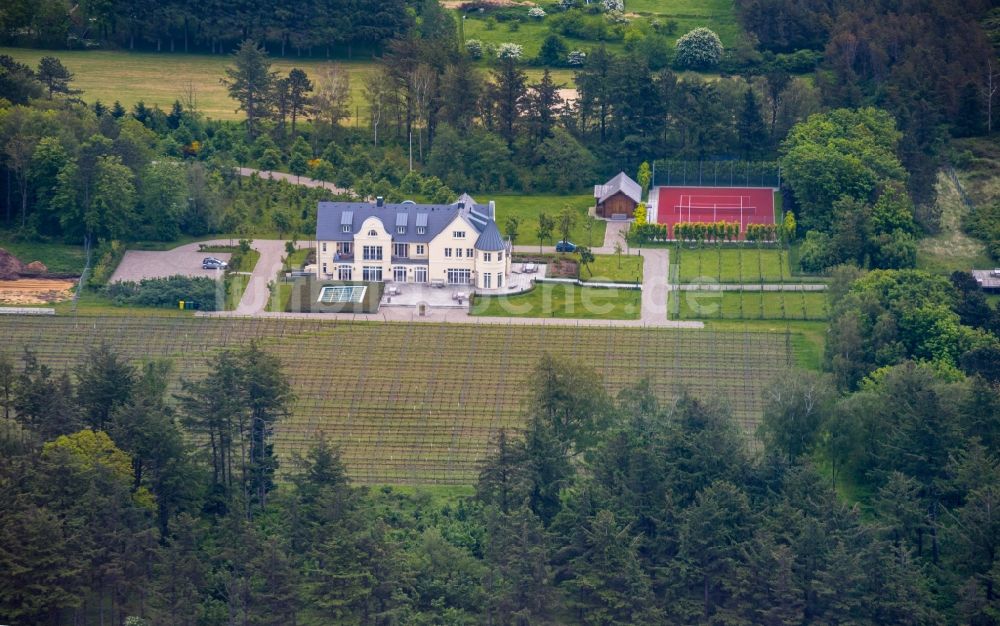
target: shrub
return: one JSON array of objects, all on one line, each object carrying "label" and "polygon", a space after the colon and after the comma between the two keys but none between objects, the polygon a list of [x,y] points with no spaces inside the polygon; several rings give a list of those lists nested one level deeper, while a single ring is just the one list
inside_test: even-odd
[{"label": "shrub", "polygon": [[123,257],[126,251],[125,246],[118,241],[114,240],[109,242],[102,242],[95,252],[94,257],[97,259],[93,267],[88,283],[89,287],[97,288],[107,284]]},{"label": "shrub", "polygon": [[190,277],[178,275],[166,278],[145,279],[138,282],[129,281],[112,283],[105,288],[105,295],[121,306],[140,306],[162,308],[176,308],[180,300],[196,302],[199,309],[212,311],[217,310],[216,303],[217,281],[206,277]]},{"label": "shrub", "polygon": [[528,16],[535,19],[542,19],[547,15],[543,8],[539,7],[534,7],[528,10]]},{"label": "shrub", "polygon": [[575,50],[570,52],[567,56],[567,63],[572,66],[582,66],[586,61],[586,53],[581,50]]},{"label": "shrub", "polygon": [[470,39],[465,42],[466,50],[471,58],[476,59],[482,58],[484,50],[483,42],[477,39]]},{"label": "shrub", "polygon": [[605,11],[610,12],[624,12],[624,0],[603,0],[602,4]]},{"label": "shrub", "polygon": [[497,51],[497,58],[504,60],[512,60],[516,61],[520,60],[523,55],[523,47],[519,44],[507,42],[500,45]]},{"label": "shrub", "polygon": [[722,58],[723,46],[717,34],[707,28],[701,27],[693,30],[679,38],[676,43],[676,53],[675,62],[679,68],[705,69],[717,66]]}]

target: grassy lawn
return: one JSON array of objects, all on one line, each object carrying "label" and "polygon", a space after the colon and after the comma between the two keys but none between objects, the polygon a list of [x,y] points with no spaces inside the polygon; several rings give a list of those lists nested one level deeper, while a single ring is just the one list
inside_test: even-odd
[{"label": "grassy lawn", "polygon": [[822,320],[827,318],[827,298],[824,292],[702,292],[671,292],[671,301],[669,310],[680,319],[770,320]]},{"label": "grassy lawn", "polygon": [[[244,257],[242,262],[239,267],[232,267],[231,270],[235,273],[228,274],[224,280],[226,281],[226,303],[225,310],[234,310],[236,309],[251,278],[248,273],[252,272],[260,258],[260,254],[257,250],[251,249]],[[236,272],[245,272],[248,274],[236,273]]]},{"label": "grassy lawn", "polygon": [[81,293],[75,312],[72,300],[68,300],[50,305],[44,305],[55,309],[57,315],[70,315],[74,314],[83,315],[118,316],[164,317],[192,317],[195,312],[169,308],[124,306],[117,305],[114,301],[106,297],[102,293],[89,290],[85,290]]},{"label": "grassy lawn", "polygon": [[291,269],[296,270],[301,269],[305,264],[308,257],[312,251],[312,248],[305,248],[301,249],[298,249],[290,255],[287,256],[286,264]]},{"label": "grassy lawn", "polygon": [[643,259],[639,256],[628,256],[623,254],[620,258],[616,255],[595,255],[595,261],[589,265],[590,273],[583,267],[580,271],[580,279],[584,281],[593,282],[643,282]]},{"label": "grassy lawn", "polygon": [[[149,106],[156,104],[167,111],[175,99],[183,99],[188,82],[195,86],[198,111],[216,119],[239,119],[243,116],[234,112],[235,105],[219,81],[224,75],[224,69],[231,61],[230,55],[218,55],[108,51],[53,51],[0,47],[0,52],[35,67],[42,56],[55,55],[76,75],[73,86],[84,91],[82,98],[89,103],[99,99],[108,105],[118,99],[127,108],[142,100]],[[376,67],[371,61],[354,61],[336,60],[350,72],[351,104],[349,108],[353,113],[359,105],[362,122],[366,119],[367,109],[363,95],[364,78]],[[320,66],[330,61],[273,57],[272,69],[286,75],[292,67],[300,67],[313,77]],[[354,124],[351,118],[343,124]]]},{"label": "grassy lawn", "polygon": [[949,274],[954,271],[993,267],[994,263],[990,259],[982,242],[966,234],[962,229],[962,221],[969,211],[962,201],[958,190],[948,176],[940,172],[936,184],[937,206],[941,213],[940,224],[941,228],[939,234],[918,240],[917,267],[932,272]]},{"label": "grassy lawn", "polygon": [[266,311],[286,312],[286,310],[294,289],[294,283],[281,280],[274,282]]},{"label": "grassy lawn", "polygon": [[641,303],[641,291],[635,290],[587,288],[571,285],[540,283],[527,293],[510,296],[476,296],[471,315],[498,317],[541,317],[575,319],[639,319]]},{"label": "grassy lawn", "polygon": [[[678,37],[695,28],[705,26],[715,31],[720,37],[724,45],[731,46],[737,42],[741,30],[738,24],[733,0],[630,0],[626,4],[626,10],[633,19],[648,20],[655,18],[664,23],[674,21],[677,25],[675,32],[666,36],[671,46]],[[539,21],[527,17],[528,6],[524,6],[525,17],[515,32],[509,29],[508,23],[497,22],[493,30],[487,30],[487,13],[481,17],[468,13],[463,26],[465,39],[476,39],[496,45],[508,42],[520,44],[524,47],[525,58],[536,57],[541,44],[550,31],[547,18]],[[568,49],[589,50],[598,46],[601,42],[567,37],[565,41]],[[619,41],[604,42],[608,49],[616,53],[623,52],[623,42]],[[555,13],[557,9],[545,6],[550,15]]]},{"label": "grassy lawn", "polygon": [[[590,234],[585,227],[588,217],[588,210],[593,204],[593,197],[587,194],[577,195],[561,195],[481,194],[484,198],[480,201],[496,200],[497,224],[503,232],[507,217],[516,217],[520,222],[517,238],[514,243],[520,245],[537,245],[539,241],[536,232],[539,213],[544,212],[554,219],[565,206],[569,206],[577,211],[578,219],[570,234],[570,240],[579,245],[594,247],[603,245],[606,223],[595,219]],[[557,227],[553,233],[551,241],[546,241],[544,245],[553,245],[560,237]]]},{"label": "grassy lawn", "polygon": [[761,249],[754,247],[717,248],[710,246],[692,249],[684,246],[674,246],[671,250],[671,264],[679,264],[679,279],[681,283],[690,283],[695,281],[708,279],[723,283],[739,283],[786,282],[792,279],[787,251],[779,249]]},{"label": "grassy lawn", "polygon": [[[0,47],[0,52],[35,67],[42,56],[55,55],[76,75],[72,86],[83,91],[82,98],[88,102],[99,100],[110,106],[117,99],[128,109],[141,100],[149,106],[157,105],[167,111],[175,100],[183,99],[189,82],[195,86],[197,109],[207,116],[216,119],[242,119],[243,115],[235,111],[236,105],[219,81],[224,75],[224,68],[231,63],[231,55],[218,55],[113,51],[58,51]],[[354,115],[360,115],[360,125],[367,125],[368,106],[363,95],[365,77],[374,71],[376,66],[372,60],[333,60],[272,57],[272,69],[284,75],[294,67],[302,68],[314,79],[320,67],[329,63],[341,64],[349,73],[350,81],[352,118],[341,122],[346,125],[355,125]],[[573,73],[569,70],[553,70],[554,81],[573,87]],[[527,70],[530,82],[535,82],[541,76],[541,69]],[[497,33],[505,32],[501,27]]]},{"label": "grassy lawn", "polygon": [[13,241],[0,238],[0,247],[6,250],[15,256],[22,262],[26,264],[36,260],[44,263],[50,272],[81,274],[85,264],[85,254],[82,246],[53,243],[44,243],[25,241]]}]

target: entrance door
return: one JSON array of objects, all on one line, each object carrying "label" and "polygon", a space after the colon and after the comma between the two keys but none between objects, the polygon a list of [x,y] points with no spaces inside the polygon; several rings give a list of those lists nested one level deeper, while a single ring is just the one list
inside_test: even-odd
[{"label": "entrance door", "polygon": [[428,275],[428,269],[425,267],[416,267],[414,274],[414,282],[419,283],[426,283]]},{"label": "entrance door", "polygon": [[396,267],[394,269],[393,280],[396,282],[405,283],[407,276],[407,271],[406,267]]}]

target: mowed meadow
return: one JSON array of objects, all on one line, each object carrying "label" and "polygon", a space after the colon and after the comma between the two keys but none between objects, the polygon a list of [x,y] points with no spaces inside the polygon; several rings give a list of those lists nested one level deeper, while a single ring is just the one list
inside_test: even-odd
[{"label": "mowed meadow", "polygon": [[[167,111],[175,100],[186,101],[189,93],[193,93],[198,111],[210,118],[226,120],[241,119],[243,114],[236,110],[236,102],[229,97],[221,81],[231,60],[230,55],[104,51],[82,51],[46,50],[0,47],[0,53],[36,68],[40,58],[49,55],[58,57],[75,76],[73,86],[83,91],[82,98],[89,103],[99,100],[109,106],[116,100],[129,108],[141,100],[148,106],[157,105]],[[350,76],[351,104],[351,118],[341,122],[346,125],[368,125],[368,107],[364,97],[365,78],[378,68],[373,60],[331,60],[287,57],[272,57],[272,69],[284,75],[294,67],[301,68],[314,79],[323,65],[338,64],[347,70]],[[552,70],[555,82],[572,86],[574,77],[570,70]],[[542,69],[526,69],[531,83],[541,77]]]},{"label": "mowed meadow", "polygon": [[529,326],[518,325],[338,323],[327,320],[248,319],[153,317],[38,317],[0,318],[0,334],[7,339],[5,349],[17,359],[27,347],[57,373],[73,369],[90,348],[107,341],[124,356],[134,360],[165,359],[172,363],[172,389],[178,392],[181,379],[196,379],[207,374],[211,360],[221,349],[239,347],[253,340],[280,356],[296,396],[292,416],[277,425],[275,446],[286,469],[322,435],[340,447],[352,478],[364,484],[473,484],[483,458],[501,429],[520,429],[535,367],[542,353],[593,368],[596,378],[613,394],[645,377],[660,400],[668,401],[686,389],[700,398],[728,398],[736,419],[749,438],[761,416],[764,390],[800,357],[795,333],[775,332],[581,327]]}]

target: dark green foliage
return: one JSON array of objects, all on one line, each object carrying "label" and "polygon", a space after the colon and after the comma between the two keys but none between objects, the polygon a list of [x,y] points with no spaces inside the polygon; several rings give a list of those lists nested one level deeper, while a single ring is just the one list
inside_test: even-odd
[{"label": "dark green foliage", "polygon": [[217,307],[216,299],[220,297],[219,292],[218,281],[210,278],[200,277],[175,276],[166,278],[144,279],[138,282],[122,281],[109,284],[104,290],[106,295],[120,305],[156,307],[176,309],[180,301],[193,302],[199,310],[214,311]]}]

